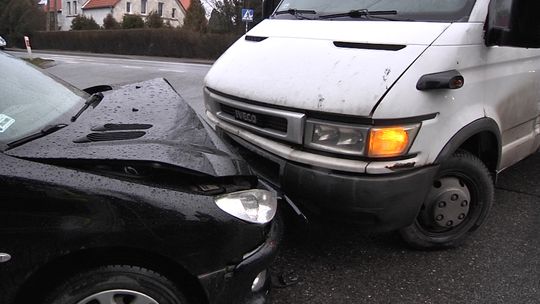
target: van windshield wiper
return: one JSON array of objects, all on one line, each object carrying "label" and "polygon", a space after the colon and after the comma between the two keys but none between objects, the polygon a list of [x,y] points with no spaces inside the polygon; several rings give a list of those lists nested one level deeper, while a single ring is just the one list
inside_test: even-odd
[{"label": "van windshield wiper", "polygon": [[85,102],[83,106],[75,115],[71,117],[71,122],[73,122],[87,109],[93,104],[95,103],[99,103],[103,98],[104,96],[103,94],[99,92],[99,93],[92,94]]},{"label": "van windshield wiper", "polygon": [[47,135],[55,132],[67,126],[67,124],[56,124],[52,125],[49,125],[45,127],[38,132],[24,137],[15,141],[11,142],[7,144],[9,148],[13,148],[24,144],[31,141]]},{"label": "van windshield wiper", "polygon": [[312,20],[312,18],[309,18],[302,15],[307,14],[311,14],[315,15],[318,13],[314,10],[305,10],[293,9],[289,9],[287,10],[283,10],[275,12],[274,15],[278,15],[289,14],[294,16],[298,19]]},{"label": "van windshield wiper", "polygon": [[319,16],[319,19],[328,19],[345,17],[356,18],[360,18],[365,17],[368,19],[374,18],[387,20],[394,21],[400,21],[399,19],[395,19],[386,17],[382,17],[379,15],[396,15],[398,14],[397,10],[375,11],[370,11],[366,9],[360,9],[356,10],[352,10],[348,12],[331,14],[323,15]]}]

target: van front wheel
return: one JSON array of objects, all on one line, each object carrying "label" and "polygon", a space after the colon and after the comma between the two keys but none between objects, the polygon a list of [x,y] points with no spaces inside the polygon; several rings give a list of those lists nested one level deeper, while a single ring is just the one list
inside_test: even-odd
[{"label": "van front wheel", "polygon": [[418,249],[438,249],[454,247],[459,245],[475,230],[483,223],[493,203],[494,193],[494,185],[489,171],[480,159],[468,152],[460,150],[447,160],[442,163],[428,195],[414,223],[400,230],[402,238],[411,246]]}]

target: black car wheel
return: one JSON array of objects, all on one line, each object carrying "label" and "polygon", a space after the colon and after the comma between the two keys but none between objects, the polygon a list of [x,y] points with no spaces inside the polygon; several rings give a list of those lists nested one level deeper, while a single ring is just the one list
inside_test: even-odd
[{"label": "black car wheel", "polygon": [[475,230],[483,223],[493,203],[494,187],[490,173],[482,161],[473,155],[465,151],[458,151],[449,159],[441,164],[439,171],[432,185],[431,190],[414,223],[400,230],[403,239],[411,246],[418,249],[440,249],[458,246]]},{"label": "black car wheel", "polygon": [[144,268],[122,265],[117,265],[113,266],[106,266],[84,272],[69,279],[48,296],[45,303],[50,304],[183,304],[187,303],[184,296],[171,281],[155,272]]}]

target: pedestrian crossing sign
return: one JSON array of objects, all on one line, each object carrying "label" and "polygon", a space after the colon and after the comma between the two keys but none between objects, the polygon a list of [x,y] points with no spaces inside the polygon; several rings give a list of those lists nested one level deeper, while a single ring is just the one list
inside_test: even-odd
[{"label": "pedestrian crossing sign", "polygon": [[252,9],[242,9],[242,21],[247,22],[253,22],[254,12],[254,10]]}]

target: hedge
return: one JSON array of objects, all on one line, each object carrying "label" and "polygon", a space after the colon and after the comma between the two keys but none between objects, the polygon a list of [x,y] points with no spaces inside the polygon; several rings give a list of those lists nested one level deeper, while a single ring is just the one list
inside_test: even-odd
[{"label": "hedge", "polygon": [[238,39],[238,35],[230,34],[204,34],[178,29],[150,29],[143,29],[67,31],[51,32],[36,32],[32,37],[32,47],[36,49],[43,49],[77,51],[83,51],[97,53],[156,56],[207,59],[216,59],[233,43]]}]

